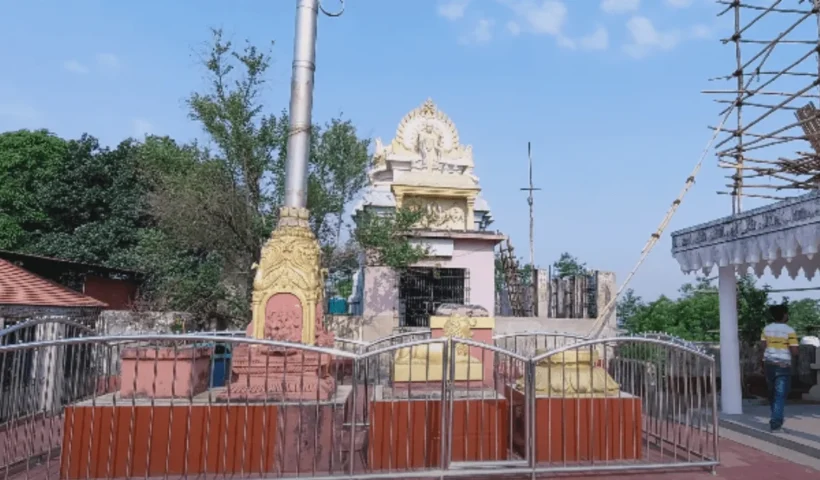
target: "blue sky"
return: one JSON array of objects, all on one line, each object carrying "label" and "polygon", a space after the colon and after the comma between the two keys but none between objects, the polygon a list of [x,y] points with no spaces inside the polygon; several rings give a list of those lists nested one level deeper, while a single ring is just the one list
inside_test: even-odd
[{"label": "blue sky", "polygon": [[[347,11],[341,18],[320,17],[314,119],[321,122],[340,114],[355,121],[362,135],[390,140],[401,117],[430,96],[454,120],[463,142],[473,145],[478,176],[496,219],[494,227],[509,235],[520,254],[527,253],[528,219],[525,197],[527,141],[533,142],[535,182],[543,190],[536,195],[536,262],[546,266],[567,250],[595,268],[614,271],[623,279],[679,190],[706,143],[720,107],[699,91],[710,87],[707,78],[730,73],[735,50],[718,42],[731,31],[731,17],[715,17],[719,7],[710,0],[591,0],[562,1],[490,0],[347,0]],[[111,0],[0,0],[3,15],[0,19],[0,65],[0,130],[45,127],[70,138],[87,131],[109,144],[147,133],[167,134],[183,141],[201,136],[200,128],[185,117],[184,98],[204,85],[197,54],[209,38],[208,27],[220,27],[237,43],[247,39],[259,45],[274,41],[273,64],[265,103],[272,112],[287,107],[295,5],[294,0],[192,0],[127,2]],[[716,195],[724,176],[711,154],[696,184],[662,240],[631,285],[645,298],[674,293],[686,279],[671,256],[668,232],[731,213],[729,197]],[[779,287],[805,285],[801,282],[766,280]],[[336,0],[326,0],[328,10],[336,8]]]}]

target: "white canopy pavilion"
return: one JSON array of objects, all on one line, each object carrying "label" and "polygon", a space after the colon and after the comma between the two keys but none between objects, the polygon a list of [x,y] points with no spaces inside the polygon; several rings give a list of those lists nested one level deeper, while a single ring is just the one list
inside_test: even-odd
[{"label": "white canopy pavilion", "polygon": [[742,414],[741,374],[738,329],[736,274],[752,272],[759,277],[767,270],[777,278],[785,271],[793,280],[801,273],[811,280],[820,268],[820,255],[816,255],[820,244],[820,194],[813,192],[807,194],[688,228],[672,233],[672,253],[684,273],[702,272],[708,275],[716,266],[719,280],[721,388],[721,410],[727,414]]}]

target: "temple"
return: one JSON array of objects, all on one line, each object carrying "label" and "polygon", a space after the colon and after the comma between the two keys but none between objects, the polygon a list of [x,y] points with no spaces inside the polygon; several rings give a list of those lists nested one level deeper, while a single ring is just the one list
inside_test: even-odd
[{"label": "temple", "polygon": [[386,213],[405,206],[416,206],[425,210],[428,214],[415,231],[413,241],[428,248],[429,256],[405,272],[398,273],[387,267],[369,264],[364,259],[355,280],[355,288],[350,300],[356,313],[363,316],[366,324],[373,327],[372,336],[380,336],[398,327],[428,327],[437,307],[443,304],[476,304],[493,313],[495,309],[494,274],[494,248],[505,236],[487,230],[492,220],[489,206],[482,196],[478,178],[475,174],[472,147],[461,144],[458,132],[450,118],[429,99],[408,113],[400,122],[393,139],[387,144],[376,138],[373,166],[369,172],[369,184],[361,200],[354,209],[354,221],[363,212]]}]

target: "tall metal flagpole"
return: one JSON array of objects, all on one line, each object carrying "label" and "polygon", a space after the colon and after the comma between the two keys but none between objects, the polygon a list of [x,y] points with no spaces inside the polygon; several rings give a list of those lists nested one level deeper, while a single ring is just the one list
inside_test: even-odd
[{"label": "tall metal flagpole", "polygon": [[296,316],[301,318],[301,342],[309,345],[332,346],[332,338],[316,320],[324,310],[324,274],[320,264],[321,250],[318,242],[310,227],[307,200],[308,163],[310,154],[317,18],[319,10],[330,16],[340,16],[344,10],[344,1],[340,0],[341,8],[337,13],[326,12],[318,0],[297,0],[297,6],[290,106],[290,132],[287,144],[284,205],[280,208],[278,224],[263,247],[253,283],[251,332],[254,338],[266,338],[266,327],[270,311]]},{"label": "tall metal flagpole", "polygon": [[329,16],[340,16],[344,10],[344,0],[340,0],[341,8],[339,12],[332,13],[325,10],[319,0],[297,0],[297,10],[295,30],[294,53],[292,68],[292,77],[289,120],[290,126],[286,162],[284,207],[306,208],[307,190],[308,162],[310,151],[310,143],[315,65],[315,51],[317,35],[317,19],[319,10]]}]

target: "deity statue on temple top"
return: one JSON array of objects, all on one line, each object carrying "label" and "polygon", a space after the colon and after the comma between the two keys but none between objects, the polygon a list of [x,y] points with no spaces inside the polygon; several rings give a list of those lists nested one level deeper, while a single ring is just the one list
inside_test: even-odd
[{"label": "deity statue on temple top", "polygon": [[441,161],[442,149],[442,142],[441,135],[436,131],[431,123],[426,123],[417,136],[416,151],[420,154],[422,167],[429,171],[433,170],[438,166]]}]

